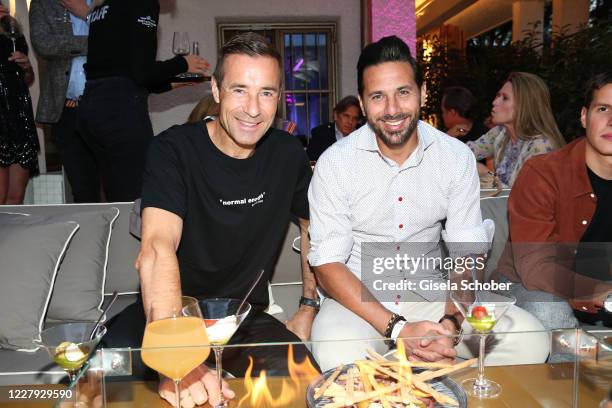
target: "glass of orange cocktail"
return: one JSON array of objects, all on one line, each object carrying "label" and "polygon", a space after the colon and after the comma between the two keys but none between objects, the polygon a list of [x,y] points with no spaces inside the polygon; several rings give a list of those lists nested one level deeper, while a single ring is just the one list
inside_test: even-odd
[{"label": "glass of orange cocktail", "polygon": [[[173,380],[175,385],[176,406],[180,408],[180,382],[186,375],[205,361],[210,353],[209,341],[199,307],[197,302],[189,302],[181,308],[173,308],[158,302],[153,302],[147,316],[147,323],[143,339],[141,356],[144,363],[161,374]],[[183,305],[187,302],[183,298]]]}]

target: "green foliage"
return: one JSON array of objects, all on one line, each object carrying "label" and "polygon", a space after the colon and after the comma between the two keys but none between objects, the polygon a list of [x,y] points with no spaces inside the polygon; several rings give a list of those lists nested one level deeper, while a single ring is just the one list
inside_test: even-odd
[{"label": "green foliage", "polygon": [[[422,38],[417,46],[418,58],[422,63],[428,88],[428,96],[422,117],[435,123],[440,123],[440,106],[443,89],[448,86],[459,85],[469,88],[476,96],[477,104],[475,111],[480,119],[484,119],[489,115],[493,98],[510,72],[517,71],[531,72],[543,78],[550,90],[552,107],[560,130],[568,142],[583,133],[579,120],[580,111],[583,104],[585,84],[590,77],[609,68],[612,61],[612,25],[607,23],[584,27],[570,36],[565,29],[556,33],[549,46],[537,41],[538,27],[534,25],[523,41],[506,46],[481,45],[470,50],[469,56],[459,50],[447,48],[436,36]],[[428,45],[424,54],[423,40]]]}]

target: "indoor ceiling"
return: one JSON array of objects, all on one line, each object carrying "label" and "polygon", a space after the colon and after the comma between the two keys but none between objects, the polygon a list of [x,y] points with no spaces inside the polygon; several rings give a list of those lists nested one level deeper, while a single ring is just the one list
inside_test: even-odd
[{"label": "indoor ceiling", "polygon": [[415,4],[417,19],[417,35],[423,35],[437,28],[443,24],[451,24],[460,27],[464,32],[466,40],[467,39],[486,31],[512,19],[512,4],[513,0],[415,0]]}]

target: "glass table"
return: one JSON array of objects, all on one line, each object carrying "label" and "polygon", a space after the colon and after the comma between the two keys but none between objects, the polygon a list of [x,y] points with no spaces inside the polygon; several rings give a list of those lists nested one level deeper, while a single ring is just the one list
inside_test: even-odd
[{"label": "glass table", "polygon": [[[486,376],[502,385],[503,389],[500,397],[490,400],[480,400],[465,396],[467,407],[598,407],[609,391],[608,387],[612,382],[612,347],[610,343],[612,333],[608,331],[595,332],[591,334],[578,330],[546,331],[550,339],[550,354],[560,363],[492,366],[488,364],[485,370]],[[79,395],[79,407],[171,407],[157,395],[158,381],[144,381],[132,378],[133,365],[140,357],[140,349],[100,349],[80,374],[80,380],[77,386],[69,388],[65,385],[57,384],[29,386],[0,387],[0,407],[71,407],[75,405],[75,395]],[[313,395],[312,383],[323,384],[319,373],[308,362],[297,362],[290,365],[291,376],[262,374],[226,379],[237,396],[230,402],[229,407],[308,407],[307,394]],[[8,390],[29,389],[64,392],[64,397],[40,399],[32,398],[8,399]],[[477,368],[474,364],[441,378],[449,384],[453,383],[460,388],[462,381],[475,375]],[[352,348],[366,340],[377,349],[383,349],[382,340],[361,339],[333,343],[337,346]],[[287,349],[288,343],[272,343],[247,346]],[[494,333],[490,336],[499,339],[504,336],[527,336],[533,333]],[[305,343],[309,349],[322,343]],[[411,374],[417,379],[419,375],[416,370]],[[247,347],[229,345],[225,348]]]}]

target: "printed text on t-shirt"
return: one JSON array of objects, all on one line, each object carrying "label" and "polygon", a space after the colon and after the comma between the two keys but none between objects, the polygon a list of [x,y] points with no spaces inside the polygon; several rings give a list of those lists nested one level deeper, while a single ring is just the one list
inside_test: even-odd
[{"label": "printed text on t-shirt", "polygon": [[263,203],[265,194],[265,190],[257,196],[249,198],[245,198],[233,200],[225,200],[221,199],[219,200],[222,204],[224,206],[250,205],[253,206]]}]

